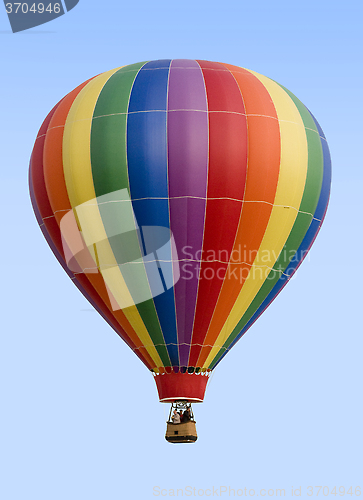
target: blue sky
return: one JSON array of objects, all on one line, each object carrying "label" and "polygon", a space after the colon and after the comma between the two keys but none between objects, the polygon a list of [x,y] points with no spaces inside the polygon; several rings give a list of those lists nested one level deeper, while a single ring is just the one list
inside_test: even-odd
[{"label": "blue sky", "polygon": [[[136,2],[81,0],[73,10],[53,22],[13,35],[4,9],[0,7],[1,76],[1,125],[2,258],[0,380],[2,407],[0,414],[0,498],[7,500],[150,499],[169,495],[206,496],[215,489],[223,499],[234,497],[228,488],[263,496],[263,490],[284,489],[291,498],[291,488],[301,488],[301,497],[315,496],[319,489],[308,486],[345,487],[345,498],[350,486],[363,488],[361,275],[361,194],[363,179],[361,158],[362,8],[359,2],[232,1]],[[199,440],[193,445],[170,446],[164,439],[166,406],[159,403],[151,375],[72,285],[46,245],[32,213],[27,190],[27,169],[32,148],[40,123],[56,102],[81,82],[108,69],[139,61],[164,58],[198,58],[235,64],[265,74],[287,87],[310,109],[322,126],[330,147],[333,166],[332,194],[326,220],[313,248],[294,279],[217,368],[207,390],[206,402],[195,407]]]}]

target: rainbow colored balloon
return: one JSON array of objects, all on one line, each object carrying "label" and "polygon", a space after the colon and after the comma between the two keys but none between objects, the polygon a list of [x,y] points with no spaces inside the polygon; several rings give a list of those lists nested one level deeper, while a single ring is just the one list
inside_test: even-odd
[{"label": "rainbow colored balloon", "polygon": [[143,62],[111,70],[86,81],[63,98],[48,115],[40,129],[31,158],[30,187],[34,210],[43,233],[55,255],[74,283],[108,323],[154,374],[161,401],[202,401],[209,374],[269,305],[290,279],[310,249],[324,218],[329,198],[331,170],[328,146],[321,128],[309,110],[289,91],[269,78],[249,70],[222,63],[181,59]]}]

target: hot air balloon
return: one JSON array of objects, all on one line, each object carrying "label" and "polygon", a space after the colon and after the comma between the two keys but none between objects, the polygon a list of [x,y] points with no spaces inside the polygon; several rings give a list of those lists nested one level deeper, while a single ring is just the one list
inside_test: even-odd
[{"label": "hot air balloon", "polygon": [[179,59],[142,62],[111,70],[86,81],[64,97],[45,118],[36,139],[30,163],[30,193],[37,220],[51,249],[75,285],[153,374],[161,402],[172,402],[172,409],[188,413],[187,422],[174,423],[170,412],[166,439],[171,442],[194,442],[197,437],[191,403],[202,402],[211,372],[287,284],[309,250],[322,224],[328,203],[331,173],[330,156],[325,136],[313,115],[293,94],[276,82],[256,72],[223,63]]}]

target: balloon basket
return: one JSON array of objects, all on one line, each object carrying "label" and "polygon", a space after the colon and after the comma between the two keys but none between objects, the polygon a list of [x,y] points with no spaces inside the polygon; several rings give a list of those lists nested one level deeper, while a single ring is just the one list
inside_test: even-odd
[{"label": "balloon basket", "polygon": [[194,443],[197,439],[196,423],[193,421],[189,421],[191,422],[176,424],[167,422],[167,428],[165,438],[168,442],[176,444],[179,443]]},{"label": "balloon basket", "polygon": [[[191,403],[187,401],[174,401],[171,405],[165,438],[168,442],[176,444],[181,443],[194,443],[197,439],[196,422],[195,422],[193,413]],[[177,422],[174,416],[175,412],[179,413]],[[178,419],[180,415],[182,419]]]}]

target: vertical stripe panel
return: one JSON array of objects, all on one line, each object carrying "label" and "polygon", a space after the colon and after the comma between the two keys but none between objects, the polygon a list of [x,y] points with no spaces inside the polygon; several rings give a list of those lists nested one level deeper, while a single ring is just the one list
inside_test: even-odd
[{"label": "vertical stripe panel", "polygon": [[97,100],[93,116],[91,135],[91,153],[92,171],[95,190],[97,197],[122,189],[129,189],[127,166],[126,141],[126,127],[129,99],[133,83],[138,72],[145,63],[140,63],[123,67],[111,76],[104,86]]},{"label": "vertical stripe panel", "polygon": [[[127,132],[127,150],[128,170],[131,198],[137,223],[141,230],[142,246],[145,254],[149,254],[148,247],[159,247],[158,242],[165,243],[162,236],[162,228],[170,228],[169,215],[167,157],[167,96],[170,61],[166,60],[147,62],[139,72],[135,80],[132,90],[128,109]],[[165,366],[178,365],[178,354],[175,317],[171,312],[175,310],[173,290],[167,287],[164,277],[165,268],[157,270],[161,275],[150,275],[154,268],[151,263],[147,270],[153,295],[153,300],[143,302],[136,305],[155,343],[156,347]],[[163,293],[156,289],[157,284]],[[152,226],[148,231],[147,226]]]},{"label": "vertical stripe panel", "polygon": [[170,213],[170,226],[175,239],[178,255],[173,256],[179,260],[179,267],[180,277],[174,288],[176,307],[179,350],[180,354],[180,366],[187,366],[194,318],[195,305],[198,286],[199,264],[194,258],[202,249],[207,182],[208,154],[208,126],[207,105],[204,81],[200,67],[196,61],[180,60],[173,60],[170,71],[168,101],[168,158]]}]

